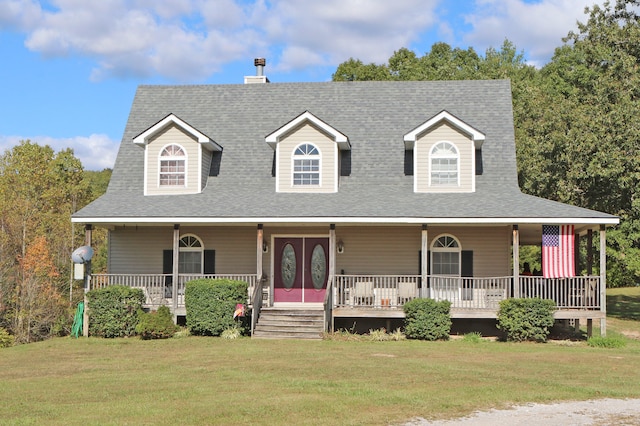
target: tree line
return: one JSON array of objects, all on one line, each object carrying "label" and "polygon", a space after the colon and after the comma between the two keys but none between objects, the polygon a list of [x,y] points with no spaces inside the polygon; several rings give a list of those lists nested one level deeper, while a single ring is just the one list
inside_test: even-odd
[{"label": "tree line", "polygon": [[[98,172],[85,171],[71,149],[65,149],[56,153],[50,146],[42,146],[27,140],[21,142],[0,156],[0,328],[6,329],[14,336],[17,344],[40,340],[53,335],[64,335],[69,333],[73,316],[73,308],[83,297],[81,285],[72,281],[72,265],[70,255],[75,248],[84,244],[84,228],[72,225],[70,218],[73,213],[105,192],[111,173],[109,169]],[[97,230],[93,237],[98,249],[96,265],[98,270],[105,267],[105,230]]]},{"label": "tree line", "polygon": [[548,63],[539,69],[527,64],[522,53],[507,39],[499,49],[489,48],[482,56],[473,49],[453,48],[445,43],[435,43],[423,57],[406,48],[399,49],[383,64],[366,64],[354,57],[339,65],[333,76],[333,81],[380,80],[426,80],[511,79],[519,185],[525,193],[619,216],[621,223],[607,233],[608,286],[640,286],[640,127],[640,29],[639,0],[617,0],[585,9],[586,23],[578,22],[577,30],[569,32]]}]

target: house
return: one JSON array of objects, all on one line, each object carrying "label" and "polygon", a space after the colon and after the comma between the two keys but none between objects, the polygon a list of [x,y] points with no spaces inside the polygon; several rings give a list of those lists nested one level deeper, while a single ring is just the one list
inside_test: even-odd
[{"label": "house", "polygon": [[[231,277],[247,281],[256,335],[279,313],[290,319],[303,312],[316,318],[320,329],[378,322],[389,327],[403,318],[402,304],[418,296],[452,301],[452,319],[495,320],[499,301],[510,297],[545,297],[557,302],[556,319],[587,320],[590,331],[593,318],[601,322],[601,333],[605,333],[606,226],[619,223],[615,216],[522,194],[518,186],[510,81],[471,81],[268,83],[258,60],[258,74],[237,85],[141,86],[136,92],[107,193],[72,216],[72,221],[86,226],[89,240],[92,227],[105,227],[109,230],[108,274],[94,274],[91,288],[115,284],[143,287],[148,308],[169,304],[178,320],[184,314],[184,283],[196,277]],[[544,226],[569,228],[576,261],[581,248],[589,261],[575,270],[586,272],[582,276],[554,278],[519,274],[519,249],[526,245],[541,245]],[[600,235],[598,274],[593,274],[591,243],[594,232]]]}]

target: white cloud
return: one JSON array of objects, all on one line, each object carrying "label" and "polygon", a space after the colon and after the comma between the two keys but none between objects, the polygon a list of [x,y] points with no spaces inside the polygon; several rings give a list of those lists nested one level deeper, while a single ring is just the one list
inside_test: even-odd
[{"label": "white cloud", "polygon": [[591,6],[595,3],[603,3],[603,0],[541,0],[534,2],[526,2],[522,0],[477,0],[475,9],[466,14],[466,21],[473,26],[473,30],[464,36],[464,40],[482,53],[489,46],[499,48],[504,40],[508,39],[515,44],[518,49],[526,52],[531,64],[539,66],[547,62],[552,57],[555,48],[562,45],[562,38],[566,36],[568,32],[577,28],[576,21],[585,22],[588,18],[584,13],[585,6]]},{"label": "white cloud", "polygon": [[105,168],[113,168],[119,143],[102,134],[93,134],[87,137],[85,136],[80,136],[69,138],[54,138],[46,136],[25,137],[17,136],[0,136],[0,154],[19,144],[20,140],[29,140],[42,146],[48,145],[56,152],[72,147],[75,157],[79,158],[85,170],[101,170]]}]

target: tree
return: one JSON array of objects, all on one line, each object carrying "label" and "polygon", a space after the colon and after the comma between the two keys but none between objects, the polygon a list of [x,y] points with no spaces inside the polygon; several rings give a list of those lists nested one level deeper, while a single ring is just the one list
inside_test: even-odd
[{"label": "tree", "polygon": [[15,301],[12,316],[13,321],[12,330],[17,343],[27,343],[43,339],[51,335],[54,325],[63,312],[65,304],[57,288],[56,278],[60,276],[54,264],[47,239],[43,236],[38,236],[28,245],[25,255],[19,258],[19,267],[16,286],[13,297]]},{"label": "tree", "polygon": [[579,23],[577,32],[570,32],[564,40],[565,44],[557,49],[550,63],[541,70],[541,79],[535,94],[536,105],[529,105],[530,117],[519,124],[520,181],[524,191],[572,204],[607,212],[621,217],[621,225],[609,232],[608,254],[613,261],[610,265],[609,286],[636,285],[640,282],[640,266],[637,259],[640,251],[640,202],[637,189],[640,184],[640,129],[636,124],[640,111],[640,19],[637,12],[638,0],[619,0],[613,5],[609,2],[586,9],[588,17],[587,23]]}]

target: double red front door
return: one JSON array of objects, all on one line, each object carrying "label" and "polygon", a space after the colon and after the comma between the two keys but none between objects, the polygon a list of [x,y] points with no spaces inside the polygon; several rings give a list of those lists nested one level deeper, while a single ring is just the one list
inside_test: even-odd
[{"label": "double red front door", "polygon": [[329,270],[328,265],[328,238],[322,237],[275,237],[274,242],[274,302],[305,303],[322,303],[325,296]]}]

